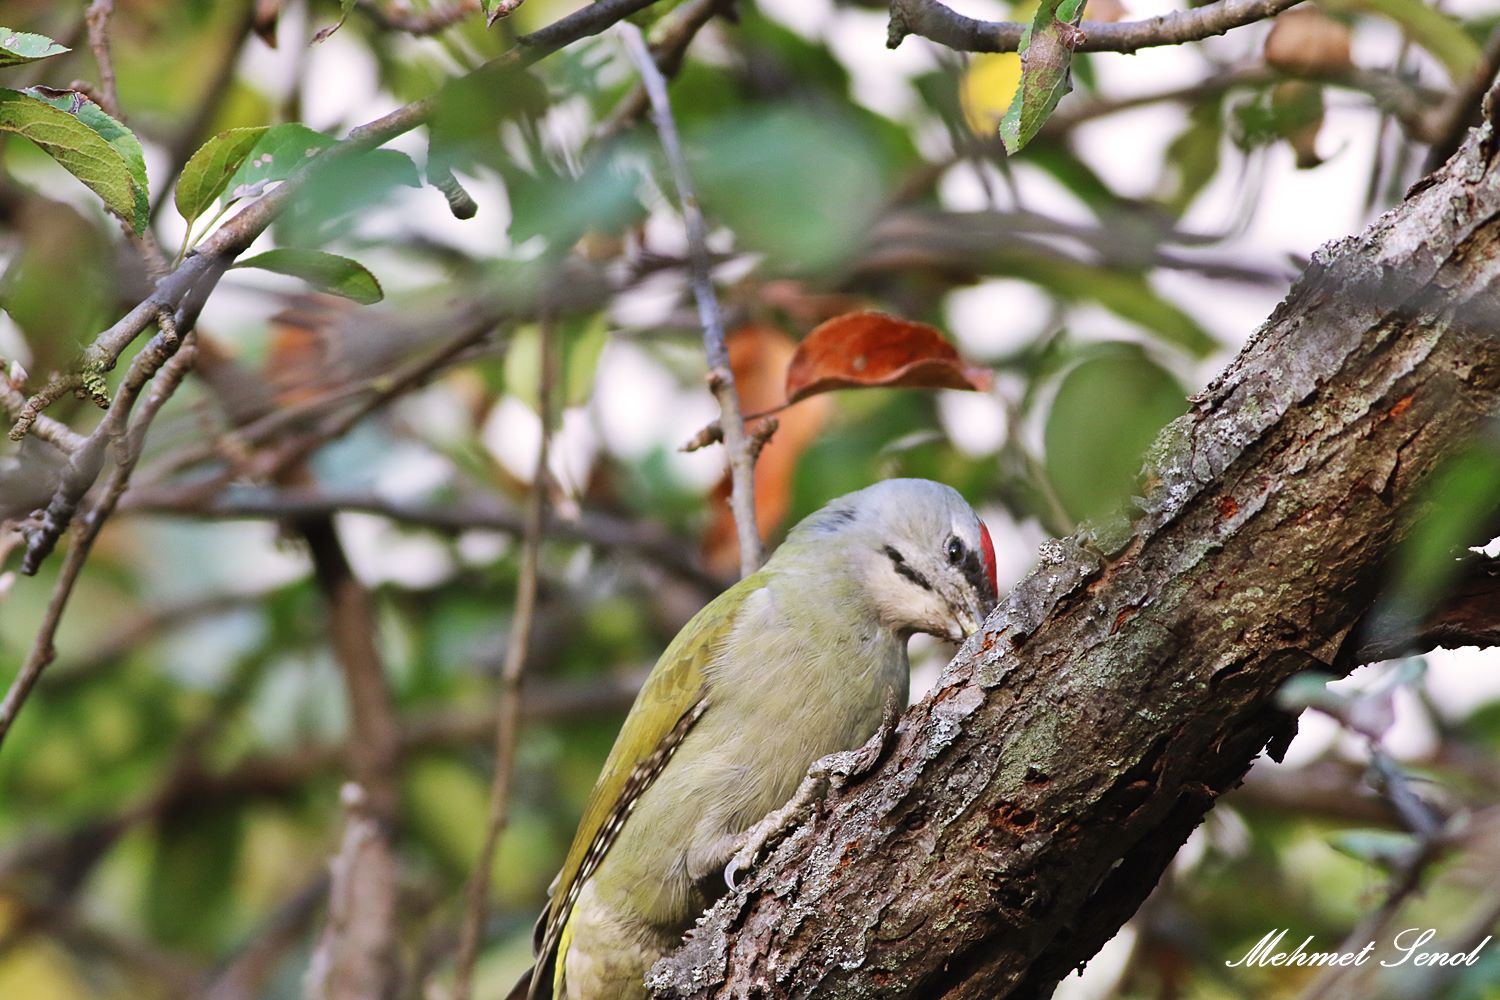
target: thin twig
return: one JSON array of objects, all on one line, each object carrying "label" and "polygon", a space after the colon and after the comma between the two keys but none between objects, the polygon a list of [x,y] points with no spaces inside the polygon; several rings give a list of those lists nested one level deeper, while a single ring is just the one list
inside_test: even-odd
[{"label": "thin twig", "polygon": [[418,36],[436,34],[456,24],[480,9],[479,0],[454,0],[450,3],[436,5],[425,10],[419,11],[404,7],[389,8],[379,0],[359,0],[358,7],[382,30],[401,32]]},{"label": "thin twig", "polygon": [[[191,331],[186,335],[179,350],[174,329],[171,336],[172,352],[160,367],[157,380],[130,429],[125,443],[123,460],[116,465],[103,495],[88,513],[61,569],[27,660],[12,681],[0,706],[0,746],[9,731],[26,699],[45,669],[55,657],[54,639],[62,616],[86,559],[103,525],[124,491],[140,454],[145,434],[160,408],[175,390],[192,363],[194,352]],[[137,361],[153,350],[149,344]],[[169,331],[165,328],[157,337],[164,337]]]},{"label": "thin twig", "polygon": [[[246,249],[279,215],[310,178],[333,163],[379,145],[426,123],[436,108],[436,98],[428,97],[402,106],[373,121],[352,129],[344,140],[323,150],[270,192],[253,201],[201,243],[177,268],[160,280],[151,294],[96,338],[83,353],[80,365],[85,375],[97,377],[112,368],[125,349],[143,332],[163,309],[176,309],[190,293],[206,298],[235,257]],[[657,0],[599,0],[517,40],[515,46],[476,72],[499,65],[528,66],[578,40],[602,32],[620,20],[650,6]],[[23,426],[11,430],[16,440],[26,431]]]},{"label": "thin twig", "polygon": [[462,925],[453,992],[454,1000],[470,1000],[472,981],[487,905],[487,893],[499,837],[507,823],[509,797],[520,716],[520,690],[536,601],[539,553],[546,516],[547,473],[553,397],[558,367],[555,331],[549,321],[541,327],[538,405],[541,421],[541,435],[527,508],[516,600],[502,672],[498,720],[495,732],[495,769],[491,785],[489,818],[481,851],[466,888],[466,908]]},{"label": "thin twig", "polygon": [[181,343],[176,321],[164,310],[157,319],[159,332],[134,359],[104,418],[82,444],[72,452],[57,489],[36,526],[27,529],[27,549],[21,568],[22,574],[33,575],[67,529],[84,497],[95,482],[103,466],[106,448],[123,432],[135,401],[145,387],[172,359]]},{"label": "thin twig", "polygon": [[[206,497],[191,487],[169,491],[132,489],[121,506],[121,513],[160,513],[210,519],[283,519],[345,511],[367,513],[443,532],[483,529],[518,535],[525,533],[525,513],[480,499],[455,502],[441,506],[393,499],[366,492],[322,490],[276,490],[265,488],[234,488],[219,496]],[[632,520],[602,511],[587,511],[567,519],[550,512],[545,526],[548,536],[640,554],[678,577],[716,593],[725,582],[707,571],[692,549],[654,523]]]},{"label": "thin twig", "polygon": [[[33,435],[52,444],[63,452],[72,453],[84,445],[86,438],[72,430],[65,424],[43,414],[38,414],[30,428]],[[26,397],[0,372],[0,407],[15,420],[26,405]]]},{"label": "thin twig", "polygon": [[764,552],[755,511],[754,470],[751,442],[745,428],[726,343],[722,316],[713,283],[704,220],[693,187],[671,111],[666,83],[640,30],[626,21],[618,26],[627,50],[645,86],[653,112],[653,117],[678,196],[687,236],[692,284],[703,328],[704,345],[709,367],[707,376],[709,387],[719,404],[732,485],[730,503],[738,533],[742,578],[758,570]]},{"label": "thin twig", "polygon": [[[1081,23],[1081,38],[1074,51],[1102,51],[1130,53],[1143,48],[1197,41],[1272,17],[1302,0],[1219,0],[1204,6],[1136,21],[1111,23],[1086,20]],[[961,15],[936,0],[892,0],[887,45],[895,49],[907,35],[918,35],[958,51],[989,52],[1016,52],[1028,25],[1015,22],[988,22]]]},{"label": "thin twig", "polygon": [[244,9],[230,33],[228,43],[216,61],[213,74],[200,89],[201,97],[186,121],[173,135],[167,146],[168,167],[164,176],[165,181],[150,206],[150,219],[154,222],[164,206],[171,202],[176,181],[190,156],[208,136],[208,129],[213,123],[237,75],[241,50],[254,31],[257,5],[255,0],[241,0]]},{"label": "thin twig", "polygon": [[[654,61],[663,76],[669,79],[676,76],[681,67],[688,48],[701,29],[717,14],[726,13],[733,9],[734,0],[695,0],[674,13],[671,21],[654,32],[657,39],[651,46]],[[650,108],[650,100],[645,85],[641,83],[617,103],[597,129],[596,135],[600,137],[615,135],[631,125]]]},{"label": "thin twig", "polygon": [[123,120],[118,98],[117,82],[110,53],[108,34],[108,23],[114,11],[114,0],[94,0],[88,8],[85,16],[90,47],[94,55],[100,76],[99,103],[106,112],[117,119]]},{"label": "thin twig", "polygon": [[[346,139],[324,151],[272,192],[250,204],[200,245],[196,252],[160,281],[150,295],[102,334],[85,350],[82,365],[85,386],[111,368],[127,347],[154,320],[161,328],[157,336],[137,355],[103,421],[71,457],[62,482],[29,541],[23,569],[33,573],[71,522],[78,506],[102,469],[104,446],[123,432],[136,396],[153,375],[162,374],[132,430],[128,460],[118,463],[103,498],[91,511],[60,573],[31,650],[0,703],[0,746],[35,683],[55,657],[54,639],[64,610],[98,532],[125,489],[140,453],[141,439],[159,407],[175,389],[192,358],[189,352],[180,364],[172,364],[181,342],[171,312],[181,307],[186,331],[231,261],[265,230],[315,170],[417,127],[429,118],[436,101],[427,97],[352,130]],[[527,65],[648,6],[655,0],[601,0],[521,39],[499,60]],[[343,432],[390,396],[382,393],[343,422],[333,421],[330,437]],[[309,452],[312,444],[284,450],[276,467],[287,468]],[[419,368],[411,381],[393,383],[392,392],[401,392],[428,374]],[[26,406],[33,422],[41,412],[35,397]]]},{"label": "thin twig", "polygon": [[[1410,851],[1395,865],[1384,899],[1350,931],[1338,948],[1339,952],[1357,951],[1361,945],[1381,936],[1381,931],[1396,914],[1407,899],[1418,890],[1431,865],[1452,846],[1451,828],[1445,818],[1417,794],[1406,777],[1381,746],[1379,732],[1363,728],[1350,716],[1320,705],[1317,709],[1331,715],[1347,728],[1364,736],[1371,760],[1368,782],[1387,800],[1395,814],[1416,839]],[[1342,969],[1330,968],[1326,973],[1313,981],[1300,996],[1298,1000],[1317,1000],[1330,995],[1342,976]]]}]

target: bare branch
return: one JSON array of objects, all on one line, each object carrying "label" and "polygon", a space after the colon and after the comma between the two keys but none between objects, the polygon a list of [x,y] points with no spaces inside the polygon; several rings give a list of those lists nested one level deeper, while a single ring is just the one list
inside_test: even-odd
[{"label": "bare branch", "polygon": [[[680,69],[688,48],[701,29],[717,14],[724,14],[733,10],[734,0],[695,0],[674,13],[673,19],[656,33],[657,39],[651,46],[654,61],[662,76],[670,80]],[[619,101],[599,127],[598,136],[614,135],[626,128],[650,108],[650,99],[645,85],[641,84]]]},{"label": "bare branch", "polygon": [[[157,320],[160,331],[135,358],[104,418],[79,448],[72,451],[61,481],[37,525],[26,530],[27,550],[20,569],[25,575],[33,575],[71,522],[85,495],[95,482],[103,466],[106,447],[123,433],[134,403],[146,385],[175,355],[181,342],[176,323],[164,310]],[[159,395],[161,382],[152,396]]]},{"label": "bare branch", "polygon": [[[193,360],[192,333],[187,334],[180,350],[175,329],[168,324],[138,356],[126,378],[129,386],[138,368],[161,371],[157,381],[125,439],[122,459],[117,463],[103,495],[91,509],[59,573],[40,626],[26,661],[13,679],[0,706],[0,746],[32,689],[55,656],[54,640],[62,615],[87,557],[103,525],[124,492],[140,454],[145,434],[160,408],[177,387]],[[91,450],[93,443],[74,452],[74,461]],[[103,441],[101,437],[97,459],[102,462]]]},{"label": "bare branch", "polygon": [[455,1000],[468,1000],[487,906],[487,895],[499,837],[507,823],[510,790],[520,716],[520,692],[536,601],[539,555],[546,514],[549,444],[552,422],[552,400],[558,373],[557,336],[552,322],[542,325],[537,400],[541,423],[541,434],[528,501],[516,598],[500,682],[499,711],[495,734],[495,768],[490,791],[490,808],[485,838],[465,892],[467,901],[456,962]]},{"label": "bare branch", "polygon": [[354,575],[330,514],[296,521],[297,528],[308,544],[318,582],[328,607],[330,639],[342,675],[352,728],[348,762],[355,782],[345,788],[359,790],[354,800],[345,795],[349,814],[345,846],[335,867],[329,917],[320,952],[327,952],[329,964],[319,996],[334,1000],[364,1000],[394,997],[399,981],[398,888],[394,841],[399,812],[400,723],[375,641],[378,629],[370,596]]},{"label": "bare branch", "polygon": [[[62,451],[68,453],[75,452],[86,443],[86,438],[73,431],[65,424],[43,414],[38,414],[29,429],[35,436],[52,444]],[[27,403],[26,397],[0,373],[0,406],[14,419],[18,419]]]},{"label": "bare branch", "polygon": [[[438,507],[355,492],[234,488],[219,497],[205,497],[194,490],[129,492],[122,506],[123,512],[171,514],[214,519],[290,518],[345,510],[373,514],[447,533],[482,528],[520,536],[524,530],[524,515],[511,509],[477,500]],[[586,511],[577,517],[563,518],[551,513],[545,529],[550,536],[616,549],[637,552],[681,578],[713,592],[723,588],[725,581],[706,571],[694,550],[654,523],[627,519],[600,511]]]},{"label": "bare branch", "polygon": [[1337,664],[1342,669],[1426,651],[1439,647],[1500,646],[1500,559],[1470,557],[1456,575],[1457,579],[1438,604],[1417,622],[1406,621],[1376,612],[1371,613],[1353,629],[1338,657]]},{"label": "bare branch", "polygon": [[[1130,53],[1143,48],[1197,41],[1271,17],[1302,0],[1217,0],[1204,6],[1131,22],[1110,22],[1082,21],[1082,40],[1074,47],[1076,51],[1102,51]],[[908,35],[918,35],[957,51],[990,52],[1016,52],[1027,25],[1015,22],[988,22],[961,15],[936,0],[892,0],[887,47],[894,48]]]},{"label": "bare branch", "polygon": [[385,935],[396,919],[396,896],[370,889],[396,885],[397,873],[383,820],[374,813],[361,787],[352,782],[345,785],[341,796],[346,810],[346,825],[339,850],[330,863],[328,918],[304,979],[304,993],[308,1000],[371,1000],[393,997],[396,991],[395,970],[387,965],[393,944]]},{"label": "bare branch", "polygon": [[415,10],[404,4],[388,8],[381,0],[359,0],[358,6],[379,29],[397,31],[419,36],[440,33],[480,10],[479,0],[457,0],[444,4],[435,5],[423,10]]},{"label": "bare branch", "polygon": [[100,77],[99,104],[109,115],[124,121],[119,103],[117,82],[110,53],[108,34],[108,24],[114,9],[114,0],[93,0],[86,12],[85,17],[90,47],[94,55]]},{"label": "bare branch", "polygon": [[[246,206],[205,240],[175,270],[160,280],[152,293],[117,322],[97,336],[83,354],[80,366],[85,378],[110,370],[124,350],[164,310],[174,310],[190,292],[202,299],[209,294],[231,262],[263,232],[312,176],[339,160],[378,146],[425,123],[434,111],[435,99],[430,97],[401,106],[383,117],[352,129],[344,140],[322,151],[273,190]],[[578,40],[598,33],[624,18],[651,5],[656,0],[599,0],[533,33],[518,38],[515,46],[492,63],[527,66]],[[12,429],[13,439],[25,434],[24,426]]]},{"label": "bare branch", "polygon": [[627,50],[640,75],[651,104],[655,123],[679,199],[687,236],[692,284],[699,311],[708,363],[708,384],[720,407],[722,429],[732,481],[730,503],[739,537],[741,576],[747,576],[758,569],[763,559],[763,546],[755,513],[754,464],[750,439],[746,431],[725,340],[724,326],[712,278],[705,223],[696,198],[671,111],[666,83],[639,29],[625,21],[620,28]]}]

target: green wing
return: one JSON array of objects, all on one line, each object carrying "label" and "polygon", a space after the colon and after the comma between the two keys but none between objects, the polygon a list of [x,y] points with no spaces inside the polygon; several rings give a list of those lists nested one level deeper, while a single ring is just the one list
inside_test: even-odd
[{"label": "green wing", "polygon": [[629,804],[649,786],[684,736],[707,707],[702,671],[734,624],[745,598],[765,583],[764,573],[756,573],[740,581],[702,609],[679,633],[655,665],[637,697],[590,796],[563,866],[553,886],[550,906],[537,927],[537,974],[533,988],[552,977],[553,956],[579,890],[606,854],[620,828]]}]

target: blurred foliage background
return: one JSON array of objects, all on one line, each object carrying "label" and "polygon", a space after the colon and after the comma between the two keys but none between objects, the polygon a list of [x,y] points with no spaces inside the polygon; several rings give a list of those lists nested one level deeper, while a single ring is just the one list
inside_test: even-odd
[{"label": "blurred foliage background", "polygon": [[[322,596],[303,546],[278,524],[297,496],[335,510],[345,549],[374,602],[380,651],[402,725],[400,865],[407,996],[446,996],[464,882],[484,840],[498,676],[514,609],[519,531],[543,424],[537,410],[538,288],[560,297],[549,324],[563,347],[536,618],[529,646],[521,739],[475,995],[498,996],[528,962],[530,927],[635,685],[679,627],[736,572],[720,448],[678,450],[718,413],[703,383],[702,335],[685,278],[683,229],[631,67],[612,33],[574,44],[528,70],[476,68],[574,5],[533,0],[489,30],[474,5],[360,0],[325,42],[308,40],[341,16],[332,0],[119,0],[110,28],[122,110],[146,149],[156,234],[169,253],[186,241],[170,183],[199,144],[222,130],[296,121],[335,136],[402,103],[438,95],[432,127],[322,175],[281,218],[263,246],[327,248],[361,261],[384,285],[385,302],[359,307],[266,272],[233,271],[203,311],[200,366],[157,421],[135,482],[90,560],[58,639],[59,655],[0,756],[0,998],[296,997],[314,944],[338,833],[349,721]],[[1015,54],[963,55],[914,38],[887,52],[883,5],[825,0],[659,4],[639,18],[673,75],[672,102],[704,208],[745,411],[776,407],[796,343],[822,321],[865,308],[936,326],[994,383],[984,392],[875,387],[824,394],[787,408],[760,460],[757,505],[767,541],[832,497],[895,474],[945,480],[976,504],[997,536],[1003,581],[1019,578],[1043,540],[1128,506],[1144,448],[1263,319],[1319,242],[1357,230],[1452,149],[1478,104],[1471,79],[1495,64],[1493,4],[1331,0],[1199,45],[1075,60],[1075,91],[1021,156],[1006,158],[994,130],[1020,75]],[[1437,927],[1440,943],[1474,945],[1500,917],[1500,676],[1491,653],[1470,652],[1366,669],[1315,696],[1285,765],[1260,767],[1194,837],[1149,905],[1064,993],[1076,997],[1500,996],[1500,946],[1466,968],[1385,970],[1354,987],[1293,969],[1226,968],[1275,927],[1333,949],[1380,903],[1417,842],[1367,779],[1372,760],[1400,769],[1438,813],[1473,812],[1463,842],[1421,868],[1425,893],[1401,899],[1393,927]],[[7,135],[0,150],[0,355],[34,373],[56,371],[143,295],[147,272],[87,191],[29,143]],[[253,459],[442,345],[479,300],[517,303],[491,333],[316,452],[297,483],[257,479]],[[6,86],[97,81],[79,2],[0,0],[0,24],[61,39],[72,53],[7,71]],[[18,579],[14,535],[0,537],[0,679],[8,679],[35,635],[58,562]],[[1480,447],[1434,498],[1454,518],[1426,544],[1440,564],[1473,542],[1495,464]],[[458,220],[432,181],[450,171],[479,210]],[[1090,19],[1139,18],[1170,8],[1093,0]],[[49,412],[75,427],[92,422],[89,402],[65,398]],[[1030,7],[972,2],[966,14],[1026,20]],[[917,649],[919,695],[950,650]],[[284,418],[255,437],[240,432],[268,411]],[[0,480],[24,513],[24,476]],[[28,457],[7,441],[0,465]]]}]

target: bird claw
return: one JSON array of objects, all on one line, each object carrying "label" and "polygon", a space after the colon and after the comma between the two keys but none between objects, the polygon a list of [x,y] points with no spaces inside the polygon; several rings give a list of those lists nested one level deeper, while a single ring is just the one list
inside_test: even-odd
[{"label": "bird claw", "polygon": [[739,888],[736,880],[741,867],[739,855],[737,853],[726,865],[723,874],[724,881],[730,892],[737,892]]}]

